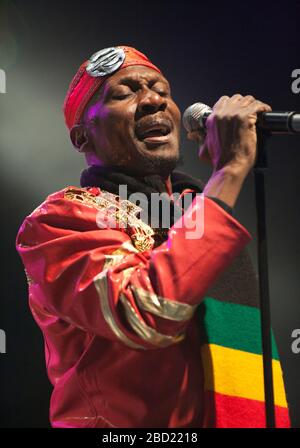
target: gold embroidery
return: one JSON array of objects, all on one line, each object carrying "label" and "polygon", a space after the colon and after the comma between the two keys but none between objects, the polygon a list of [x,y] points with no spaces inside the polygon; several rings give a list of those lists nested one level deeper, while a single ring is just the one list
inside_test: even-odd
[{"label": "gold embroidery", "polygon": [[86,205],[91,206],[108,214],[112,221],[118,224],[118,227],[124,229],[129,235],[136,249],[141,252],[149,250],[153,247],[154,243],[153,237],[154,233],[153,229],[136,216],[142,209],[134,204],[127,200],[122,200],[118,195],[102,190],[98,196],[95,196],[83,188],[68,187],[64,193],[64,197],[69,200],[81,202]]},{"label": "gold embroidery", "polygon": [[80,202],[86,205],[89,205],[93,207],[98,208],[98,204],[96,200],[96,196],[83,189],[79,188],[75,188],[69,187],[64,193],[64,197],[69,200],[76,201]]},{"label": "gold embroidery", "polygon": [[138,233],[131,235],[131,238],[135,247],[141,252],[149,250],[153,247],[154,240],[151,237],[151,239],[146,235],[142,232],[141,232],[139,233]]},{"label": "gold embroidery", "polygon": [[192,306],[188,304],[178,302],[174,300],[171,300],[158,296],[155,294],[132,285],[131,288],[133,292],[139,307],[156,315],[161,317],[176,321],[182,321],[190,319],[193,315],[198,305]]}]

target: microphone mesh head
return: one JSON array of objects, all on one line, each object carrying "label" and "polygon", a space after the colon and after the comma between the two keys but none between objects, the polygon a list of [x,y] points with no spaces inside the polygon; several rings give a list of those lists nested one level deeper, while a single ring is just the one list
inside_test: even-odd
[{"label": "microphone mesh head", "polygon": [[188,107],[185,111],[182,118],[183,124],[185,128],[188,132],[191,132],[196,131],[204,127],[203,119],[205,114],[207,113],[211,113],[212,109],[208,106],[202,103],[194,103],[194,104]]}]

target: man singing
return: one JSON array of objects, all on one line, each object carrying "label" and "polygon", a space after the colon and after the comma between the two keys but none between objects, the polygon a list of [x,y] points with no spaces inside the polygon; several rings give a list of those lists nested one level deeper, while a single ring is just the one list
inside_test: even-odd
[{"label": "man singing", "polygon": [[[172,98],[169,83],[161,71],[143,54],[131,47],[119,46],[99,51],[81,65],[70,85],[64,104],[65,119],[74,147],[85,155],[88,166],[81,175],[80,186],[71,186],[52,194],[24,220],[17,237],[17,249],[23,261],[28,281],[30,309],[44,336],[48,376],[54,388],[50,406],[50,419],[53,427],[138,428],[265,427],[262,356],[256,275],[245,247],[251,239],[249,232],[233,217],[233,209],[243,184],[256,159],[256,113],[271,110],[270,106],[248,95],[222,96],[215,105],[207,123],[207,134],[199,152],[199,160],[211,162],[212,174],[205,187],[199,180],[174,170],[179,161],[180,111]],[[279,356],[273,339],[273,368],[277,427],[289,427],[289,417]],[[150,203],[153,195],[161,194],[161,202],[169,207],[169,225],[162,222],[161,214]],[[192,201],[186,209],[182,206],[183,198],[192,194]],[[120,187],[126,187],[129,199],[120,196]],[[139,208],[132,200],[135,194],[140,194]]]}]

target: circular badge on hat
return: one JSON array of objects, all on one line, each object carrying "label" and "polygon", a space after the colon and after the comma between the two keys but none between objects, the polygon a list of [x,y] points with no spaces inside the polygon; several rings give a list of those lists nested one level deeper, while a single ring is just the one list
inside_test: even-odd
[{"label": "circular badge on hat", "polygon": [[116,71],[123,63],[125,59],[125,53],[122,48],[110,47],[111,48],[106,48],[99,51],[93,54],[89,60],[86,70],[88,74],[94,77],[102,77],[110,74]]}]

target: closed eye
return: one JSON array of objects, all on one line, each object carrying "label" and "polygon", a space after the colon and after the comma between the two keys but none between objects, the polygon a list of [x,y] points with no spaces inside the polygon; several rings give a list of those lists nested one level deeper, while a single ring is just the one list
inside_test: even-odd
[{"label": "closed eye", "polygon": [[126,98],[131,95],[129,94],[115,94],[117,95],[113,95],[112,98],[114,99],[121,100]]},{"label": "closed eye", "polygon": [[168,96],[168,92],[166,91],[153,90],[161,96],[164,97]]}]

